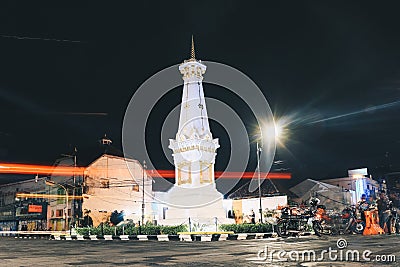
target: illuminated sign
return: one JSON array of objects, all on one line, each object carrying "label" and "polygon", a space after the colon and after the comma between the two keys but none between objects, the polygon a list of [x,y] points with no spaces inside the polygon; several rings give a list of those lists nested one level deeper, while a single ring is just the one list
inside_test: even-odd
[{"label": "illuminated sign", "polygon": [[28,208],[28,213],[41,213],[42,211],[42,206],[40,205],[29,205]]}]

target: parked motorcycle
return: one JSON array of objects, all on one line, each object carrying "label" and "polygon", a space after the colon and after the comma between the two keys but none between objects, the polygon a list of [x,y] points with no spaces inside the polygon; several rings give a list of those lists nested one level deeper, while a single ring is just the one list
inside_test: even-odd
[{"label": "parked motorcycle", "polygon": [[301,235],[313,228],[312,227],[313,220],[315,211],[312,207],[307,209],[302,209],[285,207],[281,211],[281,217],[279,218],[275,227],[277,233],[279,237],[287,237],[291,235]]},{"label": "parked motorcycle", "polygon": [[325,207],[321,206],[317,209],[316,215],[316,219],[314,220],[313,227],[315,234],[319,236],[324,235],[349,234],[351,233],[362,234],[364,230],[365,226],[365,222],[358,218],[357,215],[355,206],[351,206],[347,207],[339,214],[328,214]]},{"label": "parked motorcycle", "polygon": [[400,234],[400,218],[398,209],[394,208],[391,201],[389,204],[389,206],[390,214],[387,220],[388,224],[388,225],[390,228],[390,229],[389,233],[393,233]]}]

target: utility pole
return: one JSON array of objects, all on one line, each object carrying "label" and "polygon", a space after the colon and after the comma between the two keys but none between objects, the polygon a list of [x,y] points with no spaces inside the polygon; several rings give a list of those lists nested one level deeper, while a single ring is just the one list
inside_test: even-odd
[{"label": "utility pole", "polygon": [[[76,147],[74,147],[74,156],[73,154],[74,164],[73,181],[73,199],[72,204],[71,215],[73,222],[73,224],[76,224],[76,213],[75,215],[76,208],[75,210],[76,202],[75,198],[76,182],[76,176],[75,172],[77,165],[77,159],[76,155],[77,151]],[[70,234],[72,234],[71,229],[70,227]],[[74,227],[73,225],[72,227]]]},{"label": "utility pole", "polygon": [[263,220],[261,219],[263,218],[262,213],[262,202],[261,185],[260,168],[260,159],[261,147],[259,147],[259,143],[257,140],[257,166],[258,178],[258,182],[259,200],[259,208],[260,218],[260,222],[261,224]]},{"label": "utility pole", "polygon": [[142,209],[141,224],[144,225],[145,211],[145,195],[144,191],[145,183],[145,169],[147,168],[145,159],[143,162],[142,175]]},{"label": "utility pole", "polygon": [[[73,173],[73,189],[72,193],[73,195],[71,203],[71,225],[73,225],[76,223],[75,219],[76,215],[75,210],[76,201],[75,199],[76,181],[76,176],[75,172],[77,165],[77,155],[76,157],[77,152],[77,148],[75,146],[74,148],[73,155],[67,154],[60,154],[63,156],[74,159],[73,160],[73,168],[74,166]],[[72,231],[72,229],[69,230]]]}]

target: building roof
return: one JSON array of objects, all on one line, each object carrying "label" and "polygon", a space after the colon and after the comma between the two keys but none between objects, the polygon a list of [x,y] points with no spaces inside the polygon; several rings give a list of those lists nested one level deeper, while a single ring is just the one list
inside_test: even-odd
[{"label": "building roof", "polygon": [[[250,182],[252,181],[250,180],[244,184],[235,191],[232,193],[228,195],[228,199],[238,199],[259,196],[259,190],[258,185],[254,191],[250,191],[251,187]],[[270,179],[264,179],[264,180],[261,185],[261,196],[268,196],[280,194],[280,193],[276,187]]]}]

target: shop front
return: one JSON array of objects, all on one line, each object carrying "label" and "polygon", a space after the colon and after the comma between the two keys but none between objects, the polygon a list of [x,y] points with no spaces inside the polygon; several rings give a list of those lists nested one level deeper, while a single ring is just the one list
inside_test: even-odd
[{"label": "shop front", "polygon": [[34,203],[23,203],[16,208],[15,216],[18,224],[17,226],[17,230],[22,231],[40,231],[47,230],[47,203],[44,202],[40,203]]}]

